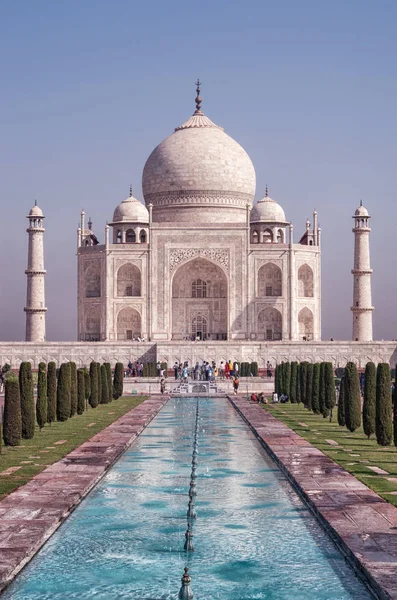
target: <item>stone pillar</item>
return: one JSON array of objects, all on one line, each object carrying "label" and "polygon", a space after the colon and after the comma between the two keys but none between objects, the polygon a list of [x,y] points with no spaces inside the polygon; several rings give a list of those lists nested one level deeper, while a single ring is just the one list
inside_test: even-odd
[{"label": "stone pillar", "polygon": [[44,231],[43,222],[44,216],[42,210],[38,207],[36,203],[27,217],[29,220],[29,226],[26,230],[29,236],[28,255],[28,264],[25,272],[27,276],[27,293],[26,306],[24,310],[26,314],[26,341],[31,342],[44,342],[46,337],[45,316],[47,309],[45,306],[45,293],[44,280],[46,272],[44,268],[44,260],[43,239]]},{"label": "stone pillar", "polygon": [[351,271],[353,275],[353,305],[351,309],[353,317],[352,337],[353,341],[367,342],[373,340],[372,314],[373,308],[371,294],[371,278],[372,270],[370,266],[369,236],[371,229],[369,225],[369,221],[370,217],[367,210],[361,203],[359,209],[358,207],[353,218],[355,221],[353,232],[355,237],[354,248],[354,267]]}]

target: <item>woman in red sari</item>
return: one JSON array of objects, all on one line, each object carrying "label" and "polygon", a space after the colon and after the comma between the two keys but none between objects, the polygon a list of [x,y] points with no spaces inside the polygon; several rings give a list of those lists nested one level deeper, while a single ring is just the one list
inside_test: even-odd
[{"label": "woman in red sari", "polygon": [[230,378],[230,372],[229,365],[229,361],[226,361],[225,366],[225,378],[228,379]]}]

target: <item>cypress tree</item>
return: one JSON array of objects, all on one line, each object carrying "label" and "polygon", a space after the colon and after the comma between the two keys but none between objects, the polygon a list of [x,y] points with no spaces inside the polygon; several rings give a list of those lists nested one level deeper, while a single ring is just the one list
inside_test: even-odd
[{"label": "cypress tree", "polygon": [[102,383],[101,370],[101,366],[99,362],[97,364],[96,362],[97,368],[97,378],[98,398],[98,404],[101,403],[102,403]]},{"label": "cypress tree", "polygon": [[289,397],[291,385],[291,364],[290,362],[286,362],[284,366],[284,394],[287,394]]},{"label": "cypress tree", "polygon": [[70,394],[71,378],[71,372],[69,363],[62,363],[59,370],[58,382],[57,391],[57,420],[62,422],[67,420],[70,416],[71,410]]},{"label": "cypress tree", "polygon": [[108,386],[108,402],[111,402],[113,398],[113,383],[112,378],[111,367],[110,363],[106,362],[107,363],[104,363],[106,369]]},{"label": "cypress tree", "polygon": [[40,430],[43,428],[47,421],[48,410],[47,401],[47,371],[45,362],[40,362],[39,366],[38,375],[37,393],[36,410],[36,417]]},{"label": "cypress tree", "polygon": [[89,399],[89,403],[92,408],[96,408],[99,402],[98,387],[98,372],[97,374],[98,368],[96,362],[92,361],[90,365],[90,373],[89,371],[90,379],[90,391],[91,391]]},{"label": "cypress tree", "polygon": [[306,406],[309,410],[312,410],[313,385],[313,377],[314,367],[313,363],[309,363],[307,364],[306,375],[307,373],[306,382],[306,397],[307,401]]},{"label": "cypress tree", "polygon": [[276,365],[274,373],[274,388],[275,392],[279,395],[280,393],[279,389],[280,387],[279,383],[280,377],[280,365]]},{"label": "cypress tree", "polygon": [[345,388],[344,377],[342,377],[340,383],[339,395],[338,400],[338,409],[337,413],[338,423],[341,427],[346,425],[345,414]]},{"label": "cypress tree", "polygon": [[100,366],[101,386],[101,404],[105,404],[109,403],[109,394],[108,379],[108,375],[107,370],[105,364],[104,364]]},{"label": "cypress tree", "polygon": [[377,369],[376,402],[376,437],[378,445],[386,446],[391,444],[393,438],[392,423],[392,416],[391,385],[390,368],[387,363],[379,363]]},{"label": "cypress tree", "polygon": [[123,392],[124,370],[124,366],[122,362],[117,362],[115,367],[113,383],[113,399],[117,399],[122,396]]},{"label": "cypress tree", "polygon": [[34,437],[35,423],[35,414],[34,393],[32,371],[30,362],[22,362],[20,366],[19,375],[20,396],[21,404],[22,430],[22,437],[25,439],[31,439]]},{"label": "cypress tree", "polygon": [[297,362],[297,366],[296,385],[296,401],[299,405],[300,404],[301,400],[301,364]]},{"label": "cypress tree", "polygon": [[85,370],[80,368],[77,372],[77,393],[78,397],[77,406],[77,414],[80,415],[84,414],[86,398],[85,389]]},{"label": "cypress tree", "polygon": [[291,365],[290,389],[289,394],[289,398],[291,403],[296,403],[297,399],[296,397],[297,387],[297,379],[298,363],[296,362],[292,362]]},{"label": "cypress tree", "polygon": [[301,388],[300,392],[301,400],[305,407],[307,407],[307,367],[309,363],[305,361],[301,363],[300,370],[300,388]]},{"label": "cypress tree", "polygon": [[85,397],[86,401],[88,401],[90,397],[91,393],[91,382],[90,375],[87,368],[85,367],[84,367],[85,387],[84,385],[85,393]]},{"label": "cypress tree", "polygon": [[326,362],[324,365],[325,394],[325,405],[326,409],[329,413],[331,423],[333,415],[333,410],[336,404],[336,395],[334,374],[333,367],[332,363]]},{"label": "cypress tree", "polygon": [[320,405],[319,401],[320,387],[320,373],[321,367],[320,363],[317,362],[313,364],[313,369],[312,392],[312,411],[316,414],[320,414]]},{"label": "cypress tree", "polygon": [[7,377],[5,384],[4,412],[3,419],[3,435],[4,443],[9,446],[16,446],[20,445],[22,433],[22,419],[21,412],[20,391],[18,379],[13,373]]},{"label": "cypress tree", "polygon": [[329,413],[325,400],[326,396],[325,375],[325,367],[326,363],[321,361],[320,366],[320,371],[319,394],[319,406],[320,412],[325,419]]},{"label": "cypress tree", "polygon": [[394,445],[397,446],[397,384],[397,367],[396,365],[395,374],[395,380],[393,392],[393,399],[392,397],[393,405],[393,433]]},{"label": "cypress tree", "polygon": [[52,361],[48,363],[47,370],[47,422],[51,424],[55,421],[56,417],[57,395],[56,363]]},{"label": "cypress tree", "polygon": [[364,390],[363,415],[363,429],[369,440],[375,432],[376,424],[376,368],[374,362],[367,362],[365,370]]},{"label": "cypress tree", "polygon": [[346,366],[345,375],[345,420],[347,429],[352,432],[359,428],[361,424],[361,409],[360,386],[359,375],[356,366],[353,362],[348,362]]},{"label": "cypress tree", "polygon": [[78,400],[77,395],[77,370],[76,363],[72,361],[68,364],[70,364],[71,379],[70,396],[71,408],[70,417],[75,415],[77,411],[77,404]]}]

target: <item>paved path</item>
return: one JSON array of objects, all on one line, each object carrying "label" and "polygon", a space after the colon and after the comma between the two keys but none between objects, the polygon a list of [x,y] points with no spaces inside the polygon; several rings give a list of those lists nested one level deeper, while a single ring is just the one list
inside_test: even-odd
[{"label": "paved path", "polygon": [[143,430],[167,401],[167,396],[152,396],[77,448],[58,462],[48,467],[38,475],[0,502],[0,592],[37,552],[46,541],[102,477],[111,466]]},{"label": "paved path", "polygon": [[388,503],[300,436],[260,407],[249,402],[241,397],[231,397],[231,402],[247,422],[289,479],[309,504],[331,536],[357,570],[362,572],[380,599],[397,599],[397,508]]}]

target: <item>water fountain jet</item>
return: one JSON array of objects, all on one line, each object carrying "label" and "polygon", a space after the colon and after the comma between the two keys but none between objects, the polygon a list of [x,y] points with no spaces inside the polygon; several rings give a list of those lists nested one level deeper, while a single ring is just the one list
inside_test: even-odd
[{"label": "water fountain jet", "polygon": [[181,600],[193,600],[194,596],[190,586],[191,580],[191,579],[188,573],[188,567],[184,567],[184,573],[181,579],[182,585],[179,592],[178,599]]}]

